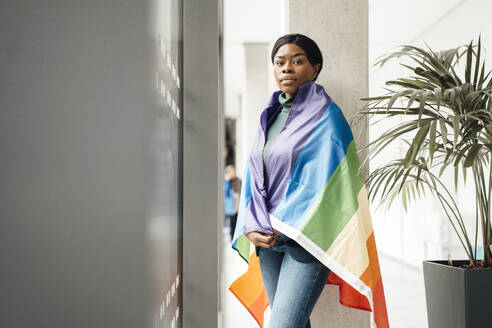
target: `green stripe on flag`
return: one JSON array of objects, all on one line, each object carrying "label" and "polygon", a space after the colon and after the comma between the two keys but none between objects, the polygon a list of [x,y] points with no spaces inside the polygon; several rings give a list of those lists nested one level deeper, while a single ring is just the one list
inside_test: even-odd
[{"label": "green stripe on flag", "polygon": [[303,234],[305,235],[322,249],[326,251],[358,209],[358,203],[357,196],[364,183],[362,172],[358,172],[360,165],[356,150],[354,140],[348,146],[346,154],[326,184],[322,192],[315,201],[306,215],[305,222],[300,228]]},{"label": "green stripe on flag", "polygon": [[247,262],[249,263],[250,249],[250,242],[248,238],[244,235],[241,235],[238,239],[236,243],[236,249],[241,257]]}]

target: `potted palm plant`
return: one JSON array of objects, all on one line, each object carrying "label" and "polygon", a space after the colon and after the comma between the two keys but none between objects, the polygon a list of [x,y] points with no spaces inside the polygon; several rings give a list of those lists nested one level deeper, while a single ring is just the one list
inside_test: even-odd
[{"label": "potted palm plant", "polygon": [[[492,257],[492,230],[491,223],[492,199],[492,86],[491,71],[486,68],[480,36],[477,42],[442,51],[434,51],[427,44],[425,48],[409,45],[399,46],[398,51],[382,56],[375,65],[382,66],[392,59],[397,57],[409,76],[385,82],[387,93],[377,97],[364,98],[364,108],[358,112],[357,118],[369,116],[378,117],[380,122],[389,119],[400,118],[399,124],[392,126],[361,150],[367,152],[366,160],[370,160],[399,140],[406,143],[404,152],[372,171],[366,181],[371,202],[377,198],[388,205],[400,196],[406,210],[409,201],[431,193],[435,197],[457,236],[468,258],[461,261],[427,261],[423,263],[429,327],[492,327]],[[474,186],[476,202],[470,205],[476,208],[474,231],[467,231],[464,219],[452,191],[453,182],[447,183],[443,176],[447,170],[454,174],[454,185],[457,189],[459,177],[466,182],[466,175]],[[477,257],[477,249],[481,245],[484,256]]]}]

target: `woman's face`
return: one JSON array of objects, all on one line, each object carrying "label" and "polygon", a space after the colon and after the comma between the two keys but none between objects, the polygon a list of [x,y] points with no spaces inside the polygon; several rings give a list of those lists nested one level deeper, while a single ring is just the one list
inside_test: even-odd
[{"label": "woman's face", "polygon": [[304,50],[295,44],[288,43],[281,46],[275,54],[273,63],[274,67],[273,72],[280,90],[286,94],[286,98],[292,97],[297,91],[300,85],[309,80],[313,80],[319,69],[319,64],[313,66],[309,61]]}]

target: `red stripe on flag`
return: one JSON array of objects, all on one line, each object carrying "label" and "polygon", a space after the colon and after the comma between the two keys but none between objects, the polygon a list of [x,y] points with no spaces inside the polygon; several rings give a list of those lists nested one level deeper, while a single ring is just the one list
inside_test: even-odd
[{"label": "red stripe on flag", "polygon": [[387,311],[384,294],[382,279],[380,278],[376,284],[373,290],[374,314],[374,319],[376,324],[378,328],[389,328],[388,316]]},{"label": "red stripe on flag", "polygon": [[330,272],[327,282],[327,284],[333,284],[339,286],[339,301],[342,305],[353,308],[367,311],[371,311],[370,303],[365,296],[361,294],[334,273]]}]

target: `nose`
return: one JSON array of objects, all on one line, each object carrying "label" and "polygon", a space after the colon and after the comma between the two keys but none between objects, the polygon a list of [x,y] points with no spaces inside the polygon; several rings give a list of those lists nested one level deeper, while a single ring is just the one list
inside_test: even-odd
[{"label": "nose", "polygon": [[282,68],[282,73],[293,72],[292,66],[290,62],[288,61],[287,60],[285,64]]}]

